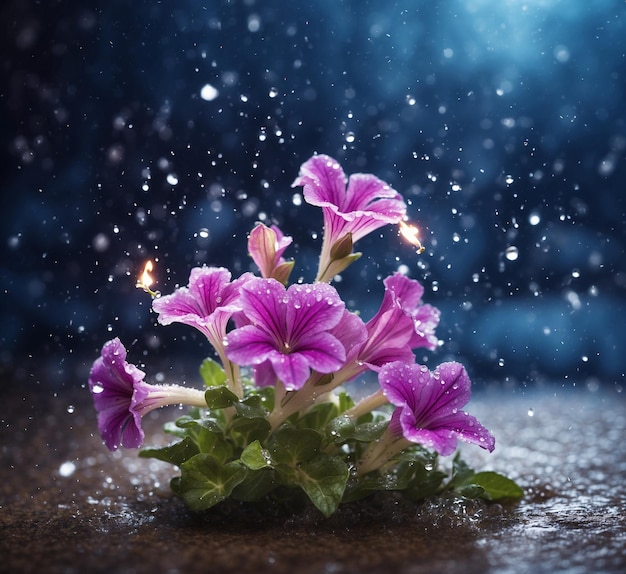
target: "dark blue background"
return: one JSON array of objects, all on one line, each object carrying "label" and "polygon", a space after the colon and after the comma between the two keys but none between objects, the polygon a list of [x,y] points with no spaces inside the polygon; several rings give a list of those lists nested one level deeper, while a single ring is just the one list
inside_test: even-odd
[{"label": "dark blue background", "polygon": [[[312,280],[322,213],[298,200],[290,186],[302,162],[315,152],[333,154],[348,172],[374,172],[409,199],[411,219],[421,227],[428,251],[419,257],[388,228],[357,245],[365,253],[336,286],[367,320],[376,309],[383,290],[379,279],[403,265],[426,286],[425,300],[443,309],[439,335],[446,343],[428,364],[453,357],[465,362],[475,382],[494,381],[515,386],[551,380],[559,384],[623,386],[626,367],[625,289],[626,3],[622,1],[542,0],[391,1],[104,1],[98,2],[5,0],[0,9],[2,167],[0,365],[15,377],[48,385],[79,385],[102,343],[116,334],[124,340],[134,361],[195,375],[195,361],[207,352],[206,344],[186,326],[157,327],[148,296],[133,287],[146,258],[157,258],[157,287],[165,293],[186,282],[191,265],[228,265],[236,275],[250,268],[244,239],[256,220],[265,216],[295,238],[296,277]],[[208,102],[200,90],[209,83],[219,93]],[[509,248],[518,248],[516,261],[506,257]]]}]

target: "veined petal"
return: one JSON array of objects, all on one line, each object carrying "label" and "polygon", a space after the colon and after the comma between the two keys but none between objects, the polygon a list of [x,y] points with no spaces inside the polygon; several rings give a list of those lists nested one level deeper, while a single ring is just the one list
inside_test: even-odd
[{"label": "veined petal", "polygon": [[90,372],[89,385],[94,401],[94,405],[98,414],[98,429],[107,447],[111,450],[115,450],[121,445],[131,448],[139,446],[143,441],[143,431],[141,427],[141,416],[131,412],[131,403],[135,388],[150,387],[143,381],[145,373],[133,365],[126,362],[126,349],[118,338],[106,342],[102,349],[100,358],[95,361]]},{"label": "veined petal", "polygon": [[343,315],[345,305],[334,288],[324,283],[302,285],[294,284],[287,291],[288,301],[285,320],[288,340],[299,340],[301,337],[331,329],[337,325]]},{"label": "veined petal", "polygon": [[356,314],[344,309],[342,317],[340,321],[330,332],[333,336],[337,338],[344,348],[346,352],[346,361],[350,361],[355,359],[362,344],[366,341],[368,334],[365,325],[360,317]]},{"label": "veined petal", "polygon": [[440,312],[438,308],[430,305],[420,305],[412,314],[414,329],[410,342],[411,348],[426,348],[433,350],[437,348],[439,341],[435,334],[435,330],[439,323],[440,317]]},{"label": "veined petal", "polygon": [[245,365],[257,365],[267,360],[269,356],[276,348],[275,341],[268,332],[253,325],[248,325],[232,331],[226,336],[226,343],[225,347],[227,357],[232,361],[238,364]]},{"label": "veined petal", "polygon": [[405,438],[411,441],[433,449],[443,456],[451,455],[456,449],[458,442],[458,435],[448,428],[433,429],[421,429],[412,427],[407,424],[402,426]]},{"label": "veined petal", "polygon": [[274,369],[270,360],[267,360],[253,367],[255,385],[259,387],[273,386],[277,383],[278,377]]},{"label": "veined petal", "polygon": [[425,366],[395,362],[383,366],[379,373],[379,380],[383,392],[389,401],[397,407],[392,416],[390,424],[391,432],[402,435],[408,440],[434,449],[442,455],[450,454],[455,450],[458,439],[475,444],[491,451],[496,443],[490,432],[472,416],[461,410],[470,398],[470,387],[471,383],[463,366],[458,363],[444,363],[431,373]]},{"label": "veined petal", "polygon": [[346,177],[339,163],[331,157],[322,154],[313,156],[301,166],[299,176],[291,186],[303,186],[303,193],[305,200],[309,204],[321,207],[331,207],[341,205],[344,200],[346,185]]},{"label": "veined petal", "polygon": [[329,333],[311,333],[301,338],[295,351],[306,358],[312,368],[322,373],[329,373],[335,371],[341,367],[345,361],[346,357],[345,349],[338,339]]},{"label": "veined petal", "polygon": [[203,266],[191,269],[189,280],[189,291],[192,296],[198,302],[201,312],[200,314],[206,317],[212,314],[216,309],[229,303],[223,300],[223,290],[230,281],[231,277],[231,272],[224,268],[215,268]]},{"label": "veined petal", "polygon": [[371,214],[385,219],[390,223],[399,223],[406,214],[406,205],[401,195],[389,185],[372,174],[357,173],[350,176],[345,196],[345,200],[342,206],[344,212],[361,212]]},{"label": "veined petal", "polygon": [[310,366],[306,357],[301,353],[294,353],[287,355],[274,351],[269,358],[277,375],[287,390],[300,390],[310,375]]},{"label": "veined petal", "polygon": [[181,287],[171,294],[160,297],[153,300],[152,305],[154,311],[158,313],[158,321],[163,325],[167,325],[175,322],[179,322],[191,325],[197,327],[203,324],[202,320],[205,316],[204,311],[199,303],[190,292],[187,287]]},{"label": "veined petal", "polygon": [[414,414],[417,409],[417,404],[416,395],[421,389],[430,380],[431,375],[427,367],[403,362],[394,362],[384,365],[379,374],[379,382],[384,393],[390,403],[396,406],[408,406],[410,411]]},{"label": "veined petal", "polygon": [[[304,201],[322,208],[324,215],[324,240],[323,255],[328,256],[333,246],[347,233],[351,233],[353,244],[369,233],[389,223],[399,223],[406,215],[406,205],[401,195],[387,184],[371,174],[353,174],[350,178],[346,189],[346,177],[338,162],[327,155],[318,155],[311,158],[301,166],[299,177],[294,182],[293,186],[303,186]],[[325,260],[324,265],[330,262]]]},{"label": "veined petal", "polygon": [[247,282],[241,289],[241,301],[243,310],[248,320],[253,324],[271,334],[277,342],[284,342],[287,330],[285,322],[286,308],[288,301],[285,287],[278,281],[270,278],[266,279],[255,278]]},{"label": "veined petal", "polygon": [[433,428],[436,425],[441,428],[453,429],[454,434],[459,438],[465,442],[477,445],[490,451],[493,451],[495,447],[495,438],[475,417],[464,411],[458,411],[441,418],[433,422]]},{"label": "veined petal", "polygon": [[294,285],[287,289],[275,279],[256,278],[247,282],[241,289],[241,302],[246,321],[237,320],[238,325],[244,325],[232,331],[226,337],[226,356],[239,365],[258,365],[265,384],[273,376],[266,364],[269,360],[273,370],[288,390],[300,388],[309,377],[311,368],[326,373],[339,369],[346,358],[345,349],[339,340],[328,332],[340,323],[345,310],[345,305],[333,287],[323,283]]},{"label": "veined petal", "polygon": [[420,304],[424,291],[423,286],[417,281],[409,278],[399,273],[395,273],[385,278],[383,282],[385,286],[386,294],[389,293],[391,297],[391,302],[397,302],[403,309],[414,309]]},{"label": "veined petal", "polygon": [[426,384],[433,389],[429,397],[429,410],[434,413],[440,413],[449,411],[455,412],[462,408],[470,400],[471,392],[471,383],[468,375],[465,369],[460,363],[454,362],[447,362],[440,365],[436,368],[432,375],[432,379]]}]

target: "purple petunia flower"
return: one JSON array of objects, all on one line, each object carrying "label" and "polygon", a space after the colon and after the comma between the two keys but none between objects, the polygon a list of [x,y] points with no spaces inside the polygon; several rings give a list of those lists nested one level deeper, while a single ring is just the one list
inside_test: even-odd
[{"label": "purple petunia flower", "polygon": [[293,262],[286,262],[282,256],[287,247],[292,243],[292,238],[284,235],[277,226],[268,227],[260,223],[249,233],[248,244],[248,250],[250,255],[260,270],[262,277],[267,278],[272,277],[285,284],[293,266]]},{"label": "purple petunia flower", "polygon": [[158,321],[164,325],[179,322],[192,326],[202,332],[213,345],[221,346],[228,321],[233,313],[242,310],[239,301],[239,288],[248,279],[253,276],[249,274],[231,282],[231,273],[227,269],[203,266],[191,269],[188,286],[178,288],[173,294],[154,299],[152,305],[153,309],[159,314]]},{"label": "purple petunia flower", "polygon": [[[292,186],[303,186],[304,198],[308,203],[322,208],[324,219],[324,236],[318,276],[318,281],[331,279],[334,273],[339,272],[349,264],[347,258],[354,243],[373,231],[389,223],[398,224],[406,215],[406,205],[401,195],[387,184],[371,174],[351,174],[346,187],[346,177],[339,163],[328,155],[315,155],[301,166],[299,175]],[[332,266],[330,264],[340,258],[346,259],[345,264]],[[342,241],[348,238],[347,253]],[[333,248],[342,253],[333,257]]]},{"label": "purple petunia flower", "polygon": [[241,303],[244,315],[250,323],[232,331],[226,336],[226,354],[230,360],[240,365],[255,365],[255,381],[258,386],[274,385],[278,378],[287,390],[299,390],[310,376],[310,368],[322,373],[330,373],[341,367],[346,357],[346,352],[339,340],[329,332],[339,323],[343,316],[344,304],[334,288],[326,284],[295,284],[287,289],[277,280],[256,278],[247,282],[241,289]]},{"label": "purple petunia flower", "polygon": [[191,270],[188,287],[180,287],[173,294],[154,299],[152,304],[153,310],[159,314],[158,319],[159,323],[166,325],[177,322],[193,326],[204,334],[217,352],[225,368],[232,389],[239,397],[243,393],[237,370],[226,358],[223,342],[226,332],[228,322],[233,314],[241,311],[239,297],[240,287],[254,275],[247,273],[231,282],[231,272],[224,268],[202,266]]},{"label": "purple petunia flower", "polygon": [[439,321],[440,313],[438,309],[430,305],[421,304],[421,300],[424,290],[419,282],[397,273],[384,279],[385,291],[381,305],[375,316],[366,323],[368,337],[359,354],[359,360],[374,366],[381,366],[386,363],[396,361],[413,362],[413,349],[420,348],[435,349],[439,342],[434,333]]},{"label": "purple petunia flower", "polygon": [[98,429],[107,447],[111,450],[115,450],[121,445],[127,448],[137,448],[143,443],[144,434],[141,424],[142,417],[152,410],[171,404],[186,404],[205,407],[204,392],[173,385],[150,385],[144,381],[145,373],[132,364],[126,362],[127,352],[120,340],[116,338],[104,344],[101,355],[93,364],[89,378],[89,387],[93,396],[95,408],[98,413]]},{"label": "purple petunia flower", "polygon": [[383,366],[379,374],[379,381],[383,392],[389,402],[397,407],[393,413],[389,427],[392,434],[404,437],[408,441],[432,448],[442,455],[448,455],[455,451],[458,439],[475,444],[490,451],[494,450],[495,440],[493,436],[476,418],[461,410],[470,399],[470,380],[463,366],[458,363],[450,362],[441,364],[433,373],[425,366],[400,362],[393,362]]}]

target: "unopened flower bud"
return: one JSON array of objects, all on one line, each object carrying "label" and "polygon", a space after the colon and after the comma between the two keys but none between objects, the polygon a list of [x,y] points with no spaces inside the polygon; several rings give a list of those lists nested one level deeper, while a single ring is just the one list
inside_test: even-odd
[{"label": "unopened flower bud", "polygon": [[353,243],[352,238],[352,234],[353,233],[349,232],[344,235],[337,241],[333,245],[330,252],[331,260],[338,260],[343,259],[348,256],[352,253]]}]

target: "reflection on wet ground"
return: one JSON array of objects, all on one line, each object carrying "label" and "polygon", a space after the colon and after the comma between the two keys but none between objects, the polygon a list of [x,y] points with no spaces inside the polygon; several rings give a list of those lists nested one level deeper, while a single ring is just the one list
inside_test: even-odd
[{"label": "reflection on wet ground", "polygon": [[[498,437],[496,451],[490,455],[468,446],[464,456],[478,468],[499,470],[518,481],[528,493],[518,505],[486,505],[480,502],[428,502],[416,507],[390,497],[355,507],[345,507],[327,521],[310,509],[301,509],[292,517],[263,517],[257,508],[223,507],[202,515],[193,515],[169,492],[170,465],[137,458],[135,451],[107,452],[97,434],[94,414],[86,390],[61,393],[54,397],[17,393],[0,395],[0,442],[3,460],[0,469],[0,571],[23,572],[264,572],[332,573],[381,572],[419,573],[626,572],[626,440],[626,397],[617,393],[562,390],[477,394],[469,408]],[[168,441],[159,429],[166,416],[153,412],[146,421],[148,442]]]}]

